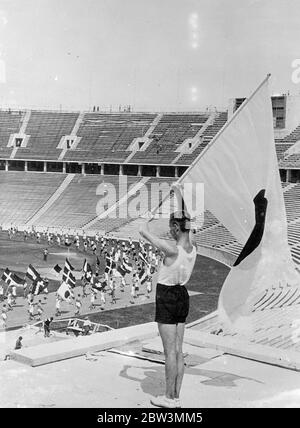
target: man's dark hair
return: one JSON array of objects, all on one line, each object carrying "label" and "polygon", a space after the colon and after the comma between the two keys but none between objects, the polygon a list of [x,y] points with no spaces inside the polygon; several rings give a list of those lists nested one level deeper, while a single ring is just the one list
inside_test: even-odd
[{"label": "man's dark hair", "polygon": [[170,215],[170,223],[172,224],[177,223],[179,226],[181,231],[184,232],[188,232],[190,229],[190,223],[191,219],[189,215],[186,211],[176,211]]}]

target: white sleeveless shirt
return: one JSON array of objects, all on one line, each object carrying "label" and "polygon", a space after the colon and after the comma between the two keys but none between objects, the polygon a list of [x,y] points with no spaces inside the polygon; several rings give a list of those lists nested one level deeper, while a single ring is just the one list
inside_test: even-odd
[{"label": "white sleeveless shirt", "polygon": [[158,283],[171,286],[174,285],[185,285],[188,281],[192,273],[197,255],[195,246],[193,246],[193,250],[189,253],[184,250],[182,246],[177,245],[178,255],[176,259],[171,266],[166,266],[162,261],[158,275]]}]

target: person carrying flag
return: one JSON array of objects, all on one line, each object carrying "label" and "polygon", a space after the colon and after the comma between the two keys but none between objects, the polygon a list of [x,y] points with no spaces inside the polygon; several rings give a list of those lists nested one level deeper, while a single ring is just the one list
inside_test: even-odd
[{"label": "person carrying flag", "polygon": [[120,281],[121,281],[120,284],[120,291],[123,292],[125,291],[126,283],[124,276],[121,276]]},{"label": "person carrying flag", "polygon": [[56,296],[56,303],[55,301],[56,311],[55,316],[60,316],[61,314],[60,308],[61,302],[61,300],[59,296]]},{"label": "person carrying flag", "polygon": [[16,284],[12,284],[12,302],[15,306],[16,302],[17,294],[17,289]]},{"label": "person carrying flag", "polygon": [[82,270],[83,274],[81,279],[82,283],[83,291],[83,297],[86,297],[87,295],[86,291],[87,285],[91,283],[93,279],[93,272],[91,267],[85,258]]},{"label": "person carrying flag", "polygon": [[150,298],[150,294],[152,291],[152,277],[153,276],[149,275],[147,277],[146,284],[147,296],[148,300]]},{"label": "person carrying flag", "polygon": [[111,286],[110,284],[111,292],[111,304],[116,304],[116,298],[115,294],[116,290],[116,282],[115,277],[111,277]]},{"label": "person carrying flag", "polygon": [[27,295],[27,302],[29,306],[30,301],[32,300],[33,296],[31,289],[32,288],[30,288]]},{"label": "person carrying flag", "polygon": [[90,304],[89,309],[91,310],[95,309],[95,305],[96,291],[95,292],[92,288],[90,295]]},{"label": "person carrying flag", "polygon": [[33,320],[34,318],[34,304],[35,306],[34,300],[32,297],[29,303],[29,309],[28,307],[29,316],[29,320]]},{"label": "person carrying flag", "polygon": [[96,255],[97,248],[97,244],[92,240],[90,245],[94,255]]},{"label": "person carrying flag", "polygon": [[101,267],[100,261],[97,255],[96,260],[96,266],[95,273],[98,274],[100,270],[100,265]]},{"label": "person carrying flag", "polygon": [[7,308],[6,304],[4,304],[2,310],[1,316],[3,327],[6,328],[7,320]]},{"label": "person carrying flag", "polygon": [[103,276],[101,280],[100,278],[101,289],[100,287],[100,299],[101,305],[100,309],[103,310],[104,310],[104,306],[106,302],[105,295],[107,283],[104,277]]},{"label": "person carrying flag", "polygon": [[43,290],[44,294],[48,295],[49,292],[48,289],[49,282],[47,278],[43,278]]},{"label": "person carrying flag", "polygon": [[37,306],[37,320],[39,320],[40,321],[44,310],[42,306],[42,302],[43,301],[39,300]]},{"label": "person carrying flag", "polygon": [[192,244],[190,236],[191,223],[190,216],[184,211],[178,211],[170,215],[169,225],[170,233],[176,244],[175,246],[169,242],[158,237],[149,231],[149,222],[140,228],[140,233],[142,237],[146,239],[154,246],[164,253],[164,260],[160,267],[158,274],[158,281],[156,291],[156,307],[155,320],[158,324],[159,333],[161,337],[165,355],[165,370],[166,386],[165,395],[151,398],[151,403],[156,406],[170,408],[181,407],[179,397],[182,382],[184,373],[184,361],[182,347],[186,317],[187,317],[189,309],[189,296],[185,286],[191,276],[194,266],[196,258],[196,247]]},{"label": "person carrying flag", "polygon": [[136,292],[138,288],[137,285],[138,278],[138,274],[135,268],[133,271],[131,287],[131,294],[130,303],[133,304],[135,303],[136,296]]},{"label": "person carrying flag", "polygon": [[80,312],[82,305],[81,295],[79,293],[78,296],[75,301],[75,315],[80,315]]},{"label": "person carrying flag", "polygon": [[23,298],[26,298],[26,293],[28,285],[25,279],[24,278],[23,291]]},{"label": "person carrying flag", "polygon": [[13,310],[12,306],[13,304],[13,300],[12,293],[9,291],[7,295],[7,303],[8,309],[9,311]]}]

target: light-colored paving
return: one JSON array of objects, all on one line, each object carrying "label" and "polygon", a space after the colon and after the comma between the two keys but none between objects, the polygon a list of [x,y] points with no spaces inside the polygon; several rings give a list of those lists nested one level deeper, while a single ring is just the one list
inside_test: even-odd
[{"label": "light-colored paving", "polygon": [[[70,408],[83,407],[106,408],[150,408],[150,397],[164,393],[164,365],[159,362],[143,360],[132,356],[115,354],[107,350],[95,354],[91,354],[37,367],[30,367],[12,360],[0,362],[0,407],[66,407]],[[197,364],[186,367],[181,396],[182,406],[191,408],[244,407],[300,407],[300,373],[294,371],[225,354],[219,355],[209,349],[185,344],[183,351],[190,355],[199,357]],[[149,345],[149,340],[144,340],[141,344]]]},{"label": "light-colored paving", "polygon": [[50,343],[44,343],[38,344],[10,352],[11,359],[15,360],[34,367],[80,356],[92,352],[96,352],[112,348],[113,347],[120,346],[139,339],[145,339],[157,336],[156,324],[154,322],[143,324],[89,335],[85,336],[75,337],[71,339],[67,336],[67,340],[61,340],[58,345],[57,340]]}]

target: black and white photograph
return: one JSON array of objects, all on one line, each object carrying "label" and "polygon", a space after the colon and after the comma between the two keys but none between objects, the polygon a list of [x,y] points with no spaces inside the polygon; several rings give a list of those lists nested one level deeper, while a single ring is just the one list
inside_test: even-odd
[{"label": "black and white photograph", "polygon": [[300,4],[298,0],[0,0],[0,408],[93,409],[91,424],[208,423],[211,409],[300,408]]}]

